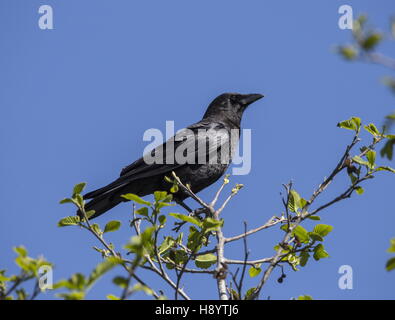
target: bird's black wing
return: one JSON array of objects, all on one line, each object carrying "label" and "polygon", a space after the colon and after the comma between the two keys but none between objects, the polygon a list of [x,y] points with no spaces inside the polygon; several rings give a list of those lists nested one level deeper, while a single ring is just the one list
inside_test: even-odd
[{"label": "bird's black wing", "polygon": [[[162,163],[147,163],[144,157],[141,158],[122,169],[121,173],[119,178],[110,184],[102,188],[86,194],[84,198],[89,199],[101,194],[109,192],[122,187],[136,180],[170,173],[178,168],[188,164],[182,163],[178,163],[175,160],[170,163],[166,160],[167,145],[170,143],[174,143],[174,149],[172,152],[180,147],[185,150],[189,150],[188,147],[189,147],[196,152],[192,156],[197,159],[198,155],[195,149],[196,143],[199,144],[201,142],[206,143],[206,137],[202,137],[198,134],[200,130],[207,130],[212,129],[213,134],[220,131],[222,136],[226,133],[224,124],[219,123],[215,123],[204,120],[197,123],[179,131],[178,133],[163,144],[151,151],[151,156],[156,156],[156,159],[162,159]],[[214,154],[225,142],[228,137],[221,137],[219,145],[210,145],[205,152],[208,154]]]}]

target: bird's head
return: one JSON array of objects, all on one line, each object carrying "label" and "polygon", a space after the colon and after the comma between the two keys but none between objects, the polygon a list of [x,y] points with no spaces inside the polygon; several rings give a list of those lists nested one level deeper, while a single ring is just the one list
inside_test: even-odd
[{"label": "bird's head", "polygon": [[224,93],[215,98],[211,103],[204,114],[203,118],[224,118],[236,123],[240,124],[241,118],[243,113],[248,106],[254,102],[264,97],[262,94],[250,94],[228,93]]}]

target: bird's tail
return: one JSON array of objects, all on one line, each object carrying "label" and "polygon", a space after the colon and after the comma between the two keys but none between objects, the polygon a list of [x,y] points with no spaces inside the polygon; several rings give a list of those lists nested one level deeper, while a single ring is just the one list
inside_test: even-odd
[{"label": "bird's tail", "polygon": [[[95,213],[88,219],[91,219],[96,218],[125,200],[118,194],[113,193],[109,192],[110,193],[105,193],[95,197],[87,203],[85,205],[85,211],[87,212],[94,209]],[[81,217],[82,213],[79,211],[76,213]]]}]

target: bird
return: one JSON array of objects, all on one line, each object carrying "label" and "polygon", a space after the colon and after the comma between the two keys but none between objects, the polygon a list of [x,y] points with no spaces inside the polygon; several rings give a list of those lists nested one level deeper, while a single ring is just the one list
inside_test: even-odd
[{"label": "bird", "polygon": [[[215,98],[209,105],[201,120],[177,132],[174,136],[139,159],[122,169],[118,179],[103,187],[83,195],[84,200],[90,200],[85,205],[86,212],[93,210],[95,211],[88,219],[96,218],[121,203],[127,201],[122,195],[132,193],[140,197],[152,194],[156,191],[169,191],[173,185],[166,177],[171,177],[173,171],[183,184],[188,186],[195,194],[216,182],[226,171],[230,165],[234,150],[239,141],[242,116],[247,107],[264,96],[260,94],[223,93]],[[190,195],[180,188],[173,195],[173,200],[188,209],[183,201]],[[76,213],[81,216],[81,212]]]}]

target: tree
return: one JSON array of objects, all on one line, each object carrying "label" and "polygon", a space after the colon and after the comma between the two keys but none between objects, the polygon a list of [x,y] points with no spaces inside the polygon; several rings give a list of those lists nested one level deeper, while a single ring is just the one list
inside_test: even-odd
[{"label": "tree", "polygon": [[[395,59],[378,51],[379,44],[386,39],[395,39],[395,18],[390,18],[390,28],[389,32],[378,31],[371,27],[367,24],[368,20],[366,15],[361,15],[353,22],[352,37],[352,43],[347,45],[342,45],[338,47],[339,54],[345,59],[349,61],[356,61],[374,63],[386,67],[388,70],[395,71]],[[393,151],[395,144],[395,139],[394,137],[387,140],[380,152],[380,156],[393,160]],[[383,131],[390,131],[395,123],[395,110],[391,113],[386,115],[383,125]],[[395,94],[395,76],[385,76],[382,80],[383,84],[385,85]],[[386,268],[389,271],[395,269],[395,256],[387,261]],[[395,238],[390,240],[391,245],[387,251],[390,253],[395,253]]]},{"label": "tree", "polygon": [[[375,147],[379,144],[395,137],[377,129],[374,124],[362,125],[360,118],[355,117],[338,123],[339,127],[353,132],[353,138],[330,173],[309,197],[304,198],[296,191],[292,182],[283,185],[282,212],[279,216],[274,215],[262,225],[248,230],[246,221],[243,233],[229,237],[224,236],[225,210],[232,199],[244,187],[238,183],[231,189],[223,203],[218,204],[220,194],[224,192],[230,182],[228,174],[211,201],[207,202],[197,195],[174,174],[166,179],[173,184],[170,194],[163,191],[155,191],[153,203],[132,194],[124,194],[124,198],[132,202],[130,227],[134,234],[121,250],[108,242],[105,237],[107,233],[117,231],[121,225],[121,221],[110,221],[103,228],[96,223],[90,223],[89,218],[94,212],[85,210],[85,202],[81,194],[86,183],[79,183],[74,187],[71,197],[61,200],[61,204],[70,203],[82,212],[82,219],[78,216],[69,216],[59,220],[58,227],[76,226],[91,233],[98,241],[98,246],[93,248],[100,254],[102,260],[87,277],[79,272],[54,284],[54,289],[63,290],[56,296],[66,299],[83,299],[97,280],[110,270],[117,267],[123,271],[123,275],[114,277],[112,281],[120,287],[118,295],[110,294],[106,298],[115,300],[131,298],[135,292],[142,291],[156,299],[175,298],[192,299],[189,288],[184,288],[182,279],[187,272],[198,278],[203,274],[210,274],[216,282],[219,299],[258,299],[264,286],[270,278],[275,268],[280,268],[283,275],[277,280],[280,284],[286,276],[285,272],[286,268],[297,271],[313,259],[318,261],[329,256],[324,246],[325,239],[332,230],[333,226],[317,223],[311,231],[305,229],[301,224],[308,219],[316,221],[320,220],[319,214],[329,207],[352,196],[363,194],[362,183],[383,172],[395,173],[393,168],[377,165]],[[26,281],[33,279],[38,283],[40,278],[37,269],[44,264],[51,265],[43,259],[37,260],[27,257],[27,251],[22,247],[14,249],[18,254],[16,262],[21,269],[21,276],[6,276],[5,269],[0,272],[0,299],[13,299],[15,291],[18,299],[35,298],[40,291],[37,284],[31,296],[18,287]],[[274,251],[266,256],[255,260],[249,260],[248,236],[275,227],[280,228],[283,232],[281,239],[273,240]],[[167,216],[162,213],[162,208],[174,205],[171,195],[181,188],[197,203],[197,208],[188,214],[171,213]],[[317,203],[321,194],[325,192],[332,182],[344,172],[350,177],[349,185],[329,202]],[[148,270],[158,275],[174,292],[174,297],[165,297],[158,289],[139,276],[139,269]],[[227,258],[226,251],[228,244],[236,241],[242,241],[244,246],[244,256],[237,260]],[[371,141],[363,146],[355,153],[354,149],[361,140],[361,131],[370,136]],[[254,287],[244,289],[243,282],[247,275],[258,279]],[[299,296],[300,300],[310,300],[311,296]],[[173,222],[173,230],[168,229]]]}]

